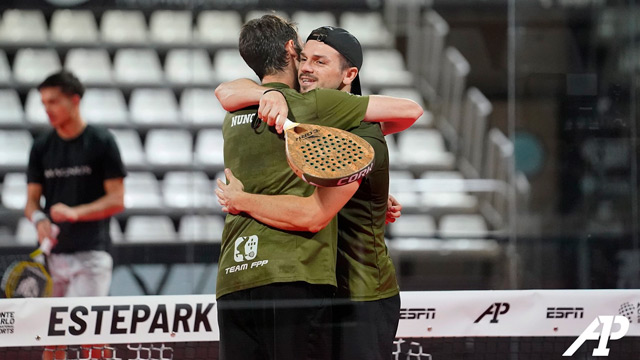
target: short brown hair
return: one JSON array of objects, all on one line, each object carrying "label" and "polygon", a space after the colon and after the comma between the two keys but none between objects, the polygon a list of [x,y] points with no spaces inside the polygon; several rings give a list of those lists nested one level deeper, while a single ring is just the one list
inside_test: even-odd
[{"label": "short brown hair", "polygon": [[284,70],[288,63],[285,45],[289,40],[293,40],[298,53],[302,52],[295,24],[278,16],[269,14],[257,19],[253,19],[244,24],[240,33],[239,46],[239,50],[241,55],[247,64],[256,74],[261,79],[266,75],[272,75],[279,71]]}]

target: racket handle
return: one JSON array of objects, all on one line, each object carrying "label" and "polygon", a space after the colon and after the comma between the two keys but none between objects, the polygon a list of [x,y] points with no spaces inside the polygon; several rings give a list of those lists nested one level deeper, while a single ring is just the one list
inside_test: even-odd
[{"label": "racket handle", "polygon": [[283,128],[285,131],[297,126],[299,123],[294,122],[290,120],[287,118],[284,123]]},{"label": "racket handle", "polygon": [[57,241],[57,235],[58,237],[60,231],[59,227],[55,224],[51,224],[51,237],[45,237],[40,245],[40,249],[44,254],[49,255],[53,247],[56,245]]}]

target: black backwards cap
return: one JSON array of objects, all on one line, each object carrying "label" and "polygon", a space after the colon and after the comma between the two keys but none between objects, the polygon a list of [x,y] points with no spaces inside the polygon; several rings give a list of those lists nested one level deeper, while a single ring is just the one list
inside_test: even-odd
[{"label": "black backwards cap", "polygon": [[343,28],[328,26],[323,26],[312,31],[306,41],[313,40],[325,43],[335,49],[358,69],[358,74],[351,84],[351,91],[353,94],[362,95],[359,77],[359,72],[363,63],[363,54],[361,45],[357,39],[350,33]]}]

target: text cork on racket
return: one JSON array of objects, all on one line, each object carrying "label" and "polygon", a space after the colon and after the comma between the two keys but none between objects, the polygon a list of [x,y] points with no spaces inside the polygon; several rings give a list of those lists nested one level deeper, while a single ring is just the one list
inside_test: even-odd
[{"label": "text cork on racket", "polygon": [[363,178],[372,170],[375,152],[370,144],[360,137],[344,130],[318,125],[296,123],[287,119],[284,126],[286,143],[286,152],[288,163],[295,173],[306,182],[316,186],[329,187],[345,185]]}]

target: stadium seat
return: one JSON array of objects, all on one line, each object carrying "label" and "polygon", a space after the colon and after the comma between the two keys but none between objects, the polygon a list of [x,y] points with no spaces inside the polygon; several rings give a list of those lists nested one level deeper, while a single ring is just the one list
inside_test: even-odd
[{"label": "stadium seat", "polygon": [[222,238],[222,233],[224,225],[224,222],[222,218],[218,216],[190,215],[186,215],[181,218],[178,231],[180,240],[185,241],[198,241],[220,243]]},{"label": "stadium seat", "polygon": [[149,209],[157,209],[162,207],[162,198],[160,192],[160,186],[158,181],[154,175],[150,172],[131,172],[124,178],[125,192],[124,200],[126,208]]},{"label": "stadium seat", "polygon": [[413,78],[410,72],[406,70],[402,55],[397,49],[369,49],[363,51],[363,65],[360,73],[361,83],[371,88],[398,87],[405,87],[413,85]]},{"label": "stadium seat", "polygon": [[128,218],[124,234],[127,242],[141,243],[170,242],[177,241],[178,237],[173,223],[168,216],[153,216],[133,215]]},{"label": "stadium seat", "polygon": [[214,187],[204,172],[170,171],[165,174],[162,186],[165,206],[169,207],[190,209],[188,208],[213,208],[217,203],[214,192]]},{"label": "stadium seat", "polygon": [[25,105],[24,109],[27,121],[32,124],[37,125],[47,124],[49,121],[46,112],[42,103],[40,92],[36,88],[32,88],[28,93],[26,98]]},{"label": "stadium seat", "polygon": [[19,45],[35,45],[44,44],[47,40],[48,31],[46,21],[42,12],[38,10],[28,10],[10,9],[4,11],[0,24],[0,43]]},{"label": "stadium seat", "polygon": [[143,149],[140,137],[137,131],[133,130],[121,130],[111,129],[119,149],[122,160],[124,164],[127,168],[134,168],[144,166],[146,163],[146,158]]},{"label": "stadium seat", "polygon": [[460,143],[458,161],[458,166],[460,170],[466,178],[479,178],[482,173],[484,148],[485,140],[488,124],[488,118],[492,110],[492,106],[489,100],[476,87],[472,87],[467,90],[462,113],[462,127],[460,135]]},{"label": "stadium seat", "polygon": [[149,28],[151,40],[161,44],[186,44],[192,42],[192,11],[156,10],[151,14]]},{"label": "stadium seat", "polygon": [[131,119],[134,123],[151,125],[162,124],[174,124],[179,122],[179,114],[175,94],[168,88],[157,89],[137,88],[132,91],[129,104],[129,108]]},{"label": "stadium seat", "polygon": [[404,214],[394,222],[387,225],[387,228],[389,232],[389,236],[394,238],[409,237],[427,238],[434,237],[436,233],[436,223],[432,216],[424,214]]},{"label": "stadium seat", "polygon": [[[381,13],[377,12],[352,12],[348,11],[342,13],[340,17],[340,26],[354,35],[359,41],[363,48],[372,47],[390,47],[394,46],[394,39],[383,20]],[[377,69],[375,67],[370,69]]]},{"label": "stadium seat", "polygon": [[5,208],[10,209],[23,211],[25,207],[27,198],[27,179],[25,173],[7,173],[2,184],[2,204]]},{"label": "stadium seat", "polygon": [[115,55],[114,62],[115,81],[123,85],[132,85],[136,86],[153,85],[157,85],[163,82],[163,70],[157,53],[152,49],[118,49]]},{"label": "stadium seat", "polygon": [[121,227],[118,221],[115,217],[112,217],[110,221],[110,236],[113,243],[121,243],[125,241],[123,232]]},{"label": "stadium seat", "polygon": [[116,44],[120,46],[125,45],[142,44],[146,43],[148,38],[147,33],[147,28],[143,12],[142,11],[130,10],[106,10],[102,16],[101,27],[101,31],[102,41],[106,43]]},{"label": "stadium seat", "polygon": [[74,73],[85,86],[108,85],[112,83],[112,75],[111,62],[107,50],[103,49],[86,49],[77,48],[69,50],[67,54],[64,68]]},{"label": "stadium seat", "polygon": [[445,144],[441,134],[437,130],[429,129],[411,129],[411,130],[398,134],[398,140],[399,160],[404,165],[410,168],[422,169],[441,170],[452,169],[455,165],[455,156],[446,150]]},{"label": "stadium seat", "polygon": [[223,166],[224,162],[223,151],[223,142],[222,131],[218,129],[203,129],[198,132],[195,147],[195,160],[201,164],[211,166]]},{"label": "stadium seat", "polygon": [[304,42],[313,30],[322,26],[338,26],[334,15],[328,11],[296,11],[292,16],[292,21],[298,24],[298,32],[303,42]]},{"label": "stadium seat", "polygon": [[15,57],[13,66],[14,74],[14,80],[25,85],[35,85],[41,82],[48,76],[61,69],[60,59],[55,49],[20,48],[17,52]]},{"label": "stadium seat", "polygon": [[495,128],[491,128],[487,135],[487,143],[485,147],[486,153],[486,165],[484,169],[484,178],[496,180],[499,184],[503,184],[503,187],[485,195],[481,205],[481,212],[493,230],[502,231],[507,231],[506,227],[510,218],[509,201],[509,192],[508,187],[511,180],[511,168],[514,156],[514,146],[510,139],[499,130]]},{"label": "stadium seat", "polygon": [[399,168],[403,166],[402,164],[396,139],[396,135],[392,134],[384,136],[386,142],[389,154],[389,162],[390,168],[395,169]]},{"label": "stadium seat", "polygon": [[83,45],[88,44],[96,44],[99,40],[99,36],[98,29],[95,17],[92,11],[88,10],[55,10],[52,15],[50,30],[52,40],[59,43]]},{"label": "stadium seat", "polygon": [[[285,19],[289,19],[289,17],[287,13],[283,11],[275,11],[271,9],[254,9],[256,10],[252,10],[248,11],[245,17],[245,22],[250,20],[252,19],[256,19],[261,17],[264,15],[276,15],[281,17]],[[302,39],[305,40],[307,39]]]},{"label": "stadium seat", "polygon": [[26,168],[29,160],[29,156],[33,140],[31,134],[25,130],[0,130],[0,167],[4,166]]},{"label": "stadium seat", "polygon": [[[435,214],[452,213],[463,213],[465,214],[477,212],[479,206],[478,197],[465,191],[463,185],[465,180],[460,172],[454,171],[428,171],[421,175],[420,179],[431,180],[434,185],[430,187],[429,191],[423,192],[422,197],[422,203],[428,210]],[[437,186],[439,181],[443,186]]]},{"label": "stadium seat", "polygon": [[420,93],[414,88],[387,88],[380,90],[379,94],[382,95],[395,97],[402,98],[406,98],[414,101],[420,105],[424,110],[423,114],[412,126],[412,128],[429,128],[433,126],[433,115],[426,106],[424,101]]},{"label": "stadium seat", "polygon": [[168,166],[186,166],[191,164],[193,159],[193,140],[191,135],[187,130],[171,129],[151,129],[147,134],[145,142],[145,151],[148,163],[153,165]]},{"label": "stadium seat", "polygon": [[120,89],[110,88],[91,88],[86,90],[81,102],[80,107],[81,113],[84,119],[89,123],[107,125],[123,125],[128,123],[128,112],[124,96]]},{"label": "stadium seat", "polygon": [[440,237],[447,238],[486,238],[489,234],[486,222],[482,216],[478,214],[448,214],[442,216],[439,222],[438,233]]},{"label": "stadium seat", "polygon": [[260,82],[256,75],[243,60],[237,49],[223,49],[217,51],[214,57],[214,71],[218,81],[221,82],[230,81],[241,78],[250,78],[257,82]]},{"label": "stadium seat", "polygon": [[408,210],[412,209],[416,210],[420,208],[421,204],[421,199],[416,190],[406,186],[406,181],[412,181],[415,179],[413,173],[408,170],[389,170],[389,193],[402,205],[404,210]]},{"label": "stadium seat", "polygon": [[171,49],[167,54],[165,61],[165,74],[168,81],[174,84],[181,85],[209,85],[213,83],[212,61],[205,49]]},{"label": "stadium seat", "polygon": [[16,244],[24,246],[36,246],[38,243],[38,236],[37,231],[34,225],[25,217],[23,217],[18,220],[16,228],[15,236]]},{"label": "stadium seat", "polygon": [[[420,44],[418,48],[415,48],[416,44],[411,42],[408,52],[408,60],[410,70],[420,75],[417,82],[418,87],[430,105],[435,105],[439,100],[439,83],[442,79],[441,75],[442,59],[447,37],[450,29],[448,24],[436,11],[428,11],[423,16],[423,26],[420,34],[416,35],[417,40]],[[415,61],[420,61],[416,65]]]},{"label": "stadium seat", "polygon": [[194,39],[203,44],[224,47],[236,47],[243,22],[240,13],[236,11],[225,11],[207,10],[199,13],[196,26],[194,33]]},{"label": "stadium seat", "polygon": [[180,98],[180,106],[181,116],[184,121],[195,124],[202,125],[222,126],[226,112],[222,107],[215,97],[214,89],[204,88],[190,88],[183,91]]},{"label": "stadium seat", "polygon": [[18,94],[16,90],[10,89],[0,89],[0,109],[3,109],[0,112],[0,128],[4,125],[13,124],[18,124],[23,123],[24,117],[24,113],[20,99]]},{"label": "stadium seat", "polygon": [[12,80],[12,74],[8,59],[6,54],[5,51],[0,49],[0,85],[3,85],[10,84]]},{"label": "stadium seat", "polygon": [[465,92],[466,84],[466,79],[470,71],[470,65],[461,53],[456,49],[452,47],[448,47],[443,58],[441,87],[442,103],[441,110],[435,124],[446,140],[452,152],[457,152],[460,136],[462,100]]}]

